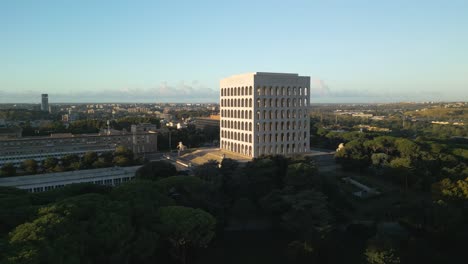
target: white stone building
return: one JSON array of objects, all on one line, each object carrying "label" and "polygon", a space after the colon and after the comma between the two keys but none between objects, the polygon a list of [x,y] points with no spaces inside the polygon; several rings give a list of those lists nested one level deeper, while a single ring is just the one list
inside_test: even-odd
[{"label": "white stone building", "polygon": [[277,154],[287,155],[308,152],[309,148],[310,129],[309,125],[310,77],[296,74],[257,72],[231,76],[220,81],[220,104],[221,110],[220,149],[251,157],[258,157],[262,155]]}]

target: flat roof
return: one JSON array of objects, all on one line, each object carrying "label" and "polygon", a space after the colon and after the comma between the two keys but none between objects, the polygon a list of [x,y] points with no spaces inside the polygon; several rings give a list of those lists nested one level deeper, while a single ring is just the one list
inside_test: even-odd
[{"label": "flat roof", "polygon": [[21,187],[21,186],[34,185],[44,184],[56,182],[66,181],[81,180],[89,178],[97,178],[114,176],[123,175],[133,175],[140,166],[134,166],[130,167],[114,167],[95,169],[83,170],[64,172],[50,173],[31,175],[22,176],[6,177],[0,178],[0,186]]}]

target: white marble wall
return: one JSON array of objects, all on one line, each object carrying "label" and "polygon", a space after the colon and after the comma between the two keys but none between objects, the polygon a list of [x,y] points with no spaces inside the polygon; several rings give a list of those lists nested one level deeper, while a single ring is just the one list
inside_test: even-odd
[{"label": "white marble wall", "polygon": [[308,110],[310,99],[310,77],[300,76],[296,74],[268,73],[258,72],[232,76],[221,80],[220,84],[221,128],[220,132],[221,148],[251,157],[257,157],[261,155],[278,154],[291,154],[308,152],[310,135]]}]

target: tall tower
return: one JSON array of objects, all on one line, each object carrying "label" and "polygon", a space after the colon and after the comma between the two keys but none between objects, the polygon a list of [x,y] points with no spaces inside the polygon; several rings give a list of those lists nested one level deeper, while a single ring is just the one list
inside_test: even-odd
[{"label": "tall tower", "polygon": [[262,155],[277,154],[285,155],[309,152],[310,129],[309,125],[310,77],[296,74],[258,72],[231,76],[220,81],[220,104],[221,110],[220,149],[233,152],[250,157],[258,157]]},{"label": "tall tower", "polygon": [[48,94],[42,94],[41,97],[41,111],[49,111],[48,96]]}]

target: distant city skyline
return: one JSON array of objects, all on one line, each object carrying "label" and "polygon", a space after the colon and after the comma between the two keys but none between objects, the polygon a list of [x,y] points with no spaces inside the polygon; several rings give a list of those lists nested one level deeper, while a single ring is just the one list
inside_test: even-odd
[{"label": "distant city skyline", "polygon": [[0,56],[0,103],[41,103],[41,93],[49,94],[49,103],[75,102],[219,102],[219,80],[234,74],[258,71],[271,72],[298,72],[311,77],[311,103],[369,103],[411,101],[468,101],[468,1],[335,1],[248,1],[244,0],[227,2],[211,1],[181,2],[173,1],[26,1],[1,1],[0,7]]}]

